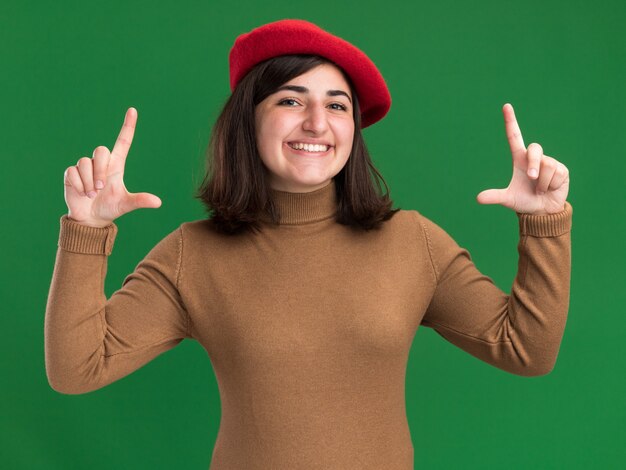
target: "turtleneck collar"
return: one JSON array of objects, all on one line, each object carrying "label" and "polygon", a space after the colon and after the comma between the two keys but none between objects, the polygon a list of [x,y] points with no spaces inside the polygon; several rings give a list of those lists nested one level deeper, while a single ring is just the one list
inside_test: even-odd
[{"label": "turtleneck collar", "polygon": [[[335,215],[337,210],[337,199],[334,179],[331,179],[329,184],[312,192],[298,193],[277,190],[270,188],[271,197],[280,213],[280,224],[302,224],[320,221]],[[269,213],[265,212],[261,214],[261,220],[267,222],[271,221]]]}]

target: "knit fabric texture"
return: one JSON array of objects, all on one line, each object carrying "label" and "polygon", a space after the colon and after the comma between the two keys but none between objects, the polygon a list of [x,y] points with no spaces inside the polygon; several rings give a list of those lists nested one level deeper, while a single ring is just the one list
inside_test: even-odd
[{"label": "knit fabric texture", "polygon": [[79,394],[96,390],[121,379],[186,339],[198,341],[205,348],[217,379],[221,401],[220,427],[211,458],[211,469],[413,469],[414,451],[405,410],[405,373],[411,344],[420,325],[431,328],[446,340],[480,360],[515,375],[535,376],[549,373],[555,365],[567,317],[570,287],[572,206],[567,201],[563,212],[546,215],[519,214],[518,269],[510,293],[505,293],[477,269],[470,256],[444,229],[416,210],[400,210],[378,230],[364,232],[336,223],[336,187],[333,179],[327,186],[309,193],[271,192],[282,214],[278,226],[264,221],[261,233],[230,236],[218,233],[209,219],[183,223],[152,248],[107,300],[103,286],[118,227],[114,223],[104,228],[87,227],[62,215],[58,246],[45,316],[45,360],[49,384],[60,393]]}]

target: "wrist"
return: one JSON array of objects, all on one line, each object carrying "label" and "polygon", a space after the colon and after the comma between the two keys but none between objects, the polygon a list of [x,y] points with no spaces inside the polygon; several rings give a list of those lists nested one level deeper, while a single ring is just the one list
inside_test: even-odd
[{"label": "wrist", "polygon": [[544,210],[540,210],[535,212],[529,212],[523,214],[532,215],[548,215],[557,214],[565,211],[566,210],[566,206],[567,205],[563,204],[562,208],[559,210],[553,212],[549,212]]},{"label": "wrist", "polygon": [[67,218],[69,221],[82,225],[95,228],[103,228],[108,226],[111,225],[112,221],[93,221],[85,220],[83,221],[72,218],[68,213]]}]

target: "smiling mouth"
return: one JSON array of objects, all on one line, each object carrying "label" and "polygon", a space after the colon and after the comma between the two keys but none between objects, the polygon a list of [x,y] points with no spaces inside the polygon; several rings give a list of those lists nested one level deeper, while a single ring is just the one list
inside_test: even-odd
[{"label": "smiling mouth", "polygon": [[289,142],[285,144],[296,153],[303,155],[315,155],[319,156],[328,154],[334,147],[329,145],[314,144],[306,144]]}]

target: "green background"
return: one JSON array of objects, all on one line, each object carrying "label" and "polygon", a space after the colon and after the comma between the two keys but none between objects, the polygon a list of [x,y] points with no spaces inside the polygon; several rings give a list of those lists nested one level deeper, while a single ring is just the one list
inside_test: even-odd
[{"label": "green background", "polygon": [[3,468],[64,469],[208,468],[220,420],[219,394],[210,362],[200,344],[187,340],[132,374],[98,391],[79,396],[60,395],[48,386],[44,361],[44,313],[55,257],[61,215],[67,212],[63,196],[63,171],[100,144],[112,148],[128,106],[138,108],[137,129],[126,167],[126,184],[130,192],[152,192],[163,200],[162,208],[137,210],[115,221],[120,229],[106,279],[107,296],[120,287],[122,280],[160,239],[183,222],[205,217],[204,209],[191,195],[204,170],[203,156],[212,124],[228,95],[228,53],[236,36],[264,23],[284,18],[305,18],[354,43],[371,57],[385,76],[394,101],[388,117],[364,132],[370,152],[389,185],[396,207],[418,210],[445,229],[470,252],[478,268],[508,293],[517,270],[518,217],[509,208],[476,203],[476,194],[485,189],[506,187],[513,172],[502,113],[503,103],[512,102],[527,146],[533,141],[570,169],[570,202],[574,208],[571,301],[568,322],[555,369],[547,376],[527,378],[503,372],[461,351],[427,328],[420,328],[414,340],[407,372],[407,410],[415,451],[416,468],[617,468],[625,459],[624,303],[625,161],[625,4],[621,1],[409,1],[225,2],[74,1],[46,2],[3,0],[0,7],[2,212],[2,337],[0,404],[0,452]]}]

